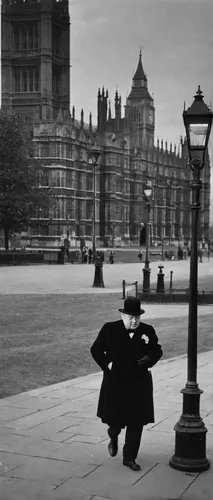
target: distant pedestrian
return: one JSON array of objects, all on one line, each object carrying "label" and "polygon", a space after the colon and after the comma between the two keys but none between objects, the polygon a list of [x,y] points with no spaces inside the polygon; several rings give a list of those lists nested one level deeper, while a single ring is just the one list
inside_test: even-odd
[{"label": "distant pedestrian", "polygon": [[84,263],[87,263],[88,259],[88,250],[86,246],[85,248],[84,259]]},{"label": "distant pedestrian", "polygon": [[100,251],[99,253],[101,258],[101,261],[104,262],[104,251]]},{"label": "distant pedestrian", "polygon": [[141,250],[140,248],[138,255],[139,260],[142,261],[143,255]]},{"label": "distant pedestrian", "polygon": [[109,256],[109,263],[112,264],[114,263],[114,252],[112,251],[110,251]]},{"label": "distant pedestrian", "polygon": [[91,248],[89,248],[88,251],[88,259],[89,265],[92,261],[92,257],[93,253]]},{"label": "distant pedestrian", "polygon": [[88,255],[86,246],[85,245],[82,249],[82,263],[87,263],[87,257]]},{"label": "distant pedestrian", "polygon": [[158,342],[158,338],[153,327],[148,324],[140,322],[140,317],[145,311],[141,308],[140,299],[130,296],[125,300],[123,309],[119,309],[121,316],[121,320],[105,323],[99,333],[91,348],[91,353],[94,359],[103,371],[103,379],[100,392],[97,411],[97,415],[103,422],[109,426],[108,433],[110,440],[108,447],[109,454],[113,457],[117,455],[118,449],[118,437],[122,428],[126,428],[125,443],[123,449],[123,464],[134,471],[140,471],[142,467],[134,461],[137,457],[140,445],[143,426],[154,422],[154,414],[153,391],[152,374],[148,370],[158,362],[162,355],[161,346]]},{"label": "distant pedestrian", "polygon": [[202,249],[200,249],[199,254],[200,259],[199,262],[201,263],[204,261],[202,259],[203,253]]}]

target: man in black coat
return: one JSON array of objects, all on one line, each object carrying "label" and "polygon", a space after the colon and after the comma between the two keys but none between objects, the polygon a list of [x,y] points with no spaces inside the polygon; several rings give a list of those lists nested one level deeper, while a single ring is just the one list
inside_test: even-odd
[{"label": "man in black coat", "polygon": [[139,450],[143,426],[154,421],[153,389],[151,372],[147,370],[155,365],[162,355],[161,347],[158,343],[158,338],[153,327],[145,323],[140,322],[140,316],[145,312],[141,307],[139,299],[133,297],[129,297],[125,300],[123,309],[118,309],[121,313],[121,320],[105,323],[99,333],[91,348],[91,353],[94,359],[103,371],[103,378],[98,403],[97,416],[109,426],[108,432],[110,439],[108,449],[111,456],[116,456],[118,449],[118,436],[122,428],[126,427],[125,442],[123,449],[123,464],[135,471],[139,471],[140,467],[135,461]]}]

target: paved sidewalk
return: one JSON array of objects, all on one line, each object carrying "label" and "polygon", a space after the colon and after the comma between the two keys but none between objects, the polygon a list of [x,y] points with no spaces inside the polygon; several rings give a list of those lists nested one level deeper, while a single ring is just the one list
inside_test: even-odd
[{"label": "paved sidewalk", "polygon": [[[115,459],[109,456],[107,448],[108,441],[107,428],[96,417],[97,400],[102,374],[97,373],[17,395],[0,400],[0,500],[158,500],[162,499],[167,500],[213,500],[213,467],[208,471],[200,474],[179,472],[170,468],[168,462],[174,451],[174,434],[173,427],[181,414],[182,406],[182,396],[179,391],[184,387],[186,379],[186,357],[182,356],[171,360],[161,361],[153,368],[155,407],[155,423],[145,427],[138,459],[143,470],[136,473],[123,466],[121,452],[124,439],[124,430],[121,434],[119,452]],[[212,389],[213,367],[213,352],[207,352],[199,355],[198,370],[200,388],[206,390],[201,397],[201,414],[208,429],[207,440],[207,456],[213,461],[213,400]]]}]

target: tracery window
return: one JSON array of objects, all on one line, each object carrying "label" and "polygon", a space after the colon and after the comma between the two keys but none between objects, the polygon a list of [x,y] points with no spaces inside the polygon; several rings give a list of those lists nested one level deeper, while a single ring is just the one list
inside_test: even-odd
[{"label": "tracery window", "polygon": [[19,26],[15,26],[14,29],[14,42],[15,48],[16,50],[37,49],[38,47],[38,24],[32,23],[27,24],[29,25],[24,25],[20,24]]},{"label": "tracery window", "polygon": [[26,68],[14,67],[13,70],[13,91],[16,92],[38,92],[39,90],[39,69],[36,67],[31,66],[33,67]]}]

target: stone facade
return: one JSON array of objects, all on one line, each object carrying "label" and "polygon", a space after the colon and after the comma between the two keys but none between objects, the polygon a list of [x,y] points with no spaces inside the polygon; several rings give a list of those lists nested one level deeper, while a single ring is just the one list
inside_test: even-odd
[{"label": "stone facade", "polygon": [[[94,172],[88,157],[93,143],[99,144],[101,152],[99,164],[95,172],[96,196],[96,228],[97,244],[104,246],[138,244],[141,226],[147,219],[147,209],[144,190],[147,180],[152,181],[153,191],[150,215],[152,240],[165,239],[179,243],[188,242],[190,238],[190,171],[187,166],[187,149],[182,137],[177,147],[155,139],[155,112],[154,101],[149,92],[147,78],[143,68],[141,52],[132,84],[132,89],[127,99],[123,117],[121,98],[116,89],[113,117],[108,92],[104,88],[98,90],[97,105],[97,127],[92,126],[92,115],[86,124],[82,109],[80,121],[76,120],[74,106],[70,114],[70,42],[68,0],[3,0],[2,5],[2,107],[23,113],[31,119],[34,142],[34,155],[43,166],[42,189],[51,186],[55,193],[56,202],[48,213],[38,213],[33,222],[25,241],[33,245],[58,247],[68,233],[72,247],[82,243],[91,244],[93,228]],[[207,156],[203,179],[199,238],[208,240],[209,235],[210,173],[209,159]]]}]

